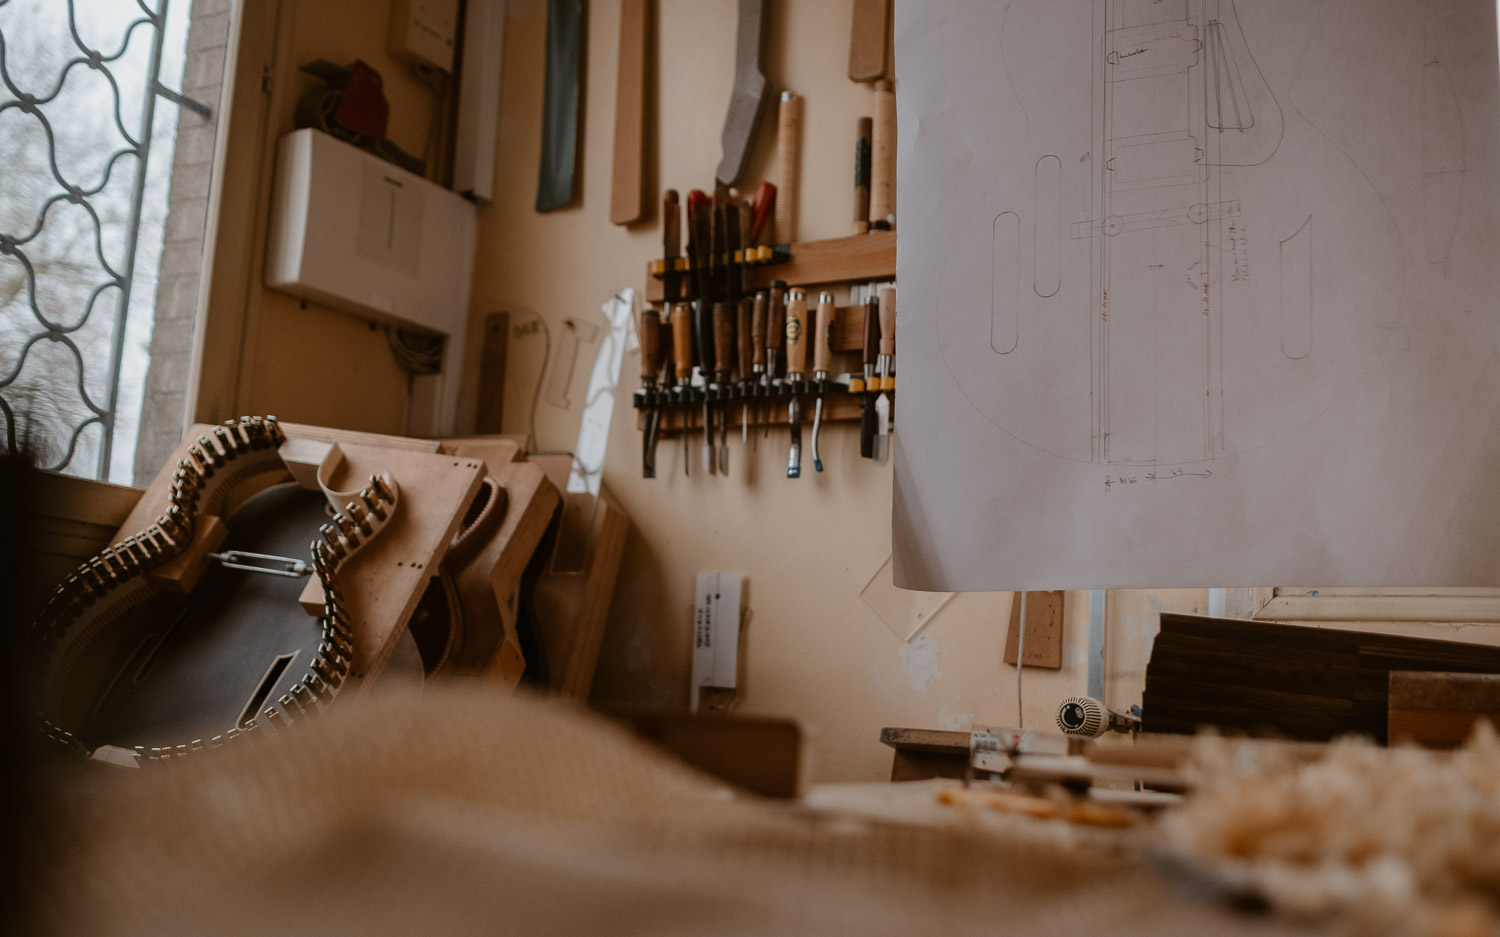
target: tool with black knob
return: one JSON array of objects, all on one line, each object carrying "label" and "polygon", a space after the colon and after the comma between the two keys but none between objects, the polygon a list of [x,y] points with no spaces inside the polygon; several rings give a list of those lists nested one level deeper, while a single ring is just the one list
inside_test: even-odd
[{"label": "tool with black knob", "polygon": [[643,478],[655,478],[655,449],[660,416],[660,400],[658,396],[657,377],[660,370],[660,349],[661,315],[656,307],[646,306],[640,314],[639,332],[642,386],[635,393],[635,406],[644,412],[642,464]]},{"label": "tool with black knob", "polygon": [[879,395],[875,400],[876,428],[874,460],[877,464],[886,464],[889,456],[891,424],[891,404],[890,395],[895,386],[893,358],[895,349],[896,292],[894,287],[886,286],[880,288],[878,296],[879,320],[879,348],[878,365]]},{"label": "tool with black knob", "polygon": [[864,311],[862,353],[862,377],[851,379],[849,392],[861,394],[860,456],[864,458],[873,458],[878,424],[875,411],[875,402],[878,389],[876,370],[880,333],[878,300],[872,296],[866,300]]},{"label": "tool with black knob", "polygon": [[762,293],[758,298],[746,296],[739,301],[736,322],[736,343],[738,382],[736,392],[742,402],[741,425],[742,445],[749,444],[750,401],[754,386],[754,358],[757,350],[754,338],[754,319],[757,302],[763,307],[765,298]]},{"label": "tool with black knob", "polygon": [[833,293],[824,292],[820,294],[812,337],[814,360],[814,381],[816,392],[812,433],[812,451],[815,471],[822,472],[823,466],[820,454],[820,436],[832,357],[832,333],[836,316]]},{"label": "tool with black knob", "polygon": [[790,445],[787,478],[799,478],[801,473],[801,409],[800,396],[806,389],[804,378],[806,357],[807,307],[806,293],[802,290],[794,288],[788,292],[785,329],[786,341],[787,371],[786,385],[791,395],[788,410]]},{"label": "tool with black knob", "polygon": [[769,287],[765,339],[765,369],[762,381],[762,390],[767,399],[764,410],[764,434],[768,439],[772,401],[781,383],[779,376],[779,359],[785,334],[787,284],[780,280],[773,280]]},{"label": "tool with black knob", "polygon": [[1114,711],[1105,706],[1102,701],[1091,697],[1070,697],[1060,702],[1057,714],[1057,723],[1062,732],[1069,735],[1096,738],[1108,732],[1135,733],[1141,729],[1141,718],[1139,707],[1133,705],[1128,712]]},{"label": "tool with black knob", "polygon": [[693,394],[691,385],[693,352],[692,331],[692,305],[681,301],[673,307],[671,318],[672,344],[676,383],[672,395],[682,414],[683,464],[685,476],[690,474],[690,435]]},{"label": "tool with black knob", "polygon": [[728,428],[728,400],[732,390],[732,377],[735,359],[737,305],[731,302],[721,301],[714,304],[713,313],[714,354],[713,395],[720,403],[720,411],[718,415],[718,447],[717,451],[718,471],[727,475],[729,456],[727,440]]}]

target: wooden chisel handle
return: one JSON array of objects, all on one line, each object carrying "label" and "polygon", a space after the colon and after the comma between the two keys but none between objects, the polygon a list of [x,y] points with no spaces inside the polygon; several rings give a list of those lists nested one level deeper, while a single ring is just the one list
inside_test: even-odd
[{"label": "wooden chisel handle", "polygon": [[736,320],[736,347],[739,381],[749,380],[752,373],[752,363],[757,343],[753,340],[752,329],[753,309],[756,301],[750,297],[744,297],[739,302]]},{"label": "wooden chisel handle", "polygon": [[781,280],[772,281],[769,291],[766,342],[768,367],[774,356],[781,353],[785,333],[786,311],[786,284]]},{"label": "wooden chisel handle", "polygon": [[675,374],[680,383],[690,380],[692,373],[692,330],[691,326],[692,308],[689,303],[678,303],[672,310],[671,325]]},{"label": "wooden chisel handle", "polygon": [[889,81],[881,81],[876,84],[876,104],[872,130],[872,169],[869,218],[872,224],[885,225],[895,213],[894,189],[896,165],[896,102],[893,84]]},{"label": "wooden chisel handle", "polygon": [[871,158],[872,119],[868,117],[862,117],[858,119],[855,155],[855,190],[853,220],[853,233],[858,234],[868,233],[869,227],[870,194],[871,184]]},{"label": "wooden chisel handle", "polygon": [[831,368],[832,354],[831,342],[836,314],[833,293],[824,292],[820,294],[813,335],[814,372],[826,374]]},{"label": "wooden chisel handle", "polygon": [[713,310],[714,328],[714,351],[715,355],[714,370],[720,374],[727,375],[731,373],[735,364],[736,306],[728,302],[715,303]]},{"label": "wooden chisel handle", "polygon": [[894,354],[895,340],[896,308],[896,291],[894,287],[886,286],[879,290],[879,327],[880,331],[879,346],[879,352],[881,356],[890,356]]},{"label": "wooden chisel handle", "polygon": [[862,364],[872,366],[876,363],[881,335],[881,329],[878,302],[873,297],[865,304],[862,354]]},{"label": "wooden chisel handle", "polygon": [[766,362],[766,346],[769,298],[767,291],[763,290],[757,293],[753,300],[750,333],[752,349],[752,367],[763,368]]},{"label": "wooden chisel handle", "polygon": [[773,226],[772,222],[777,194],[776,186],[768,181],[761,181],[757,187],[754,198],[752,212],[751,238],[750,243],[758,246],[770,244]]},{"label": "wooden chisel handle", "polygon": [[660,369],[660,345],[661,317],[659,311],[653,307],[645,307],[641,313],[639,327],[641,370],[641,377],[645,381],[654,383]]},{"label": "wooden chisel handle", "polygon": [[799,289],[791,289],[788,294],[785,329],[787,366],[788,374],[800,375],[805,372],[806,354],[807,305],[805,292]]},{"label": "wooden chisel handle", "polygon": [[797,224],[797,205],[800,188],[800,132],[803,101],[794,93],[786,90],[781,96],[778,116],[777,161],[778,179],[774,211],[775,243],[789,243],[795,241]]}]

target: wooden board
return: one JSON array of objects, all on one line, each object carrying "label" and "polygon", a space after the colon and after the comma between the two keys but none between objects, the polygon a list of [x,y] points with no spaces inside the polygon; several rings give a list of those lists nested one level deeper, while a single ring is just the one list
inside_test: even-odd
[{"label": "wooden board", "polygon": [[478,381],[478,396],[474,432],[483,434],[500,433],[503,429],[503,411],[506,363],[510,317],[508,312],[488,313],[484,318]]},{"label": "wooden board", "polygon": [[383,532],[347,562],[338,574],[355,632],[355,649],[352,673],[361,692],[389,659],[430,579],[434,575],[482,481],[485,464],[472,458],[371,447],[342,443],[349,475],[360,479],[378,471],[390,471],[400,486],[401,505]]},{"label": "wooden board", "polygon": [[622,0],[619,38],[610,218],[613,224],[628,225],[641,221],[647,213],[647,204],[645,178],[646,96],[649,56],[650,0]]},{"label": "wooden board", "polygon": [[143,489],[120,486],[48,472],[35,472],[32,479],[33,496],[27,504],[19,507],[26,512],[28,530],[31,540],[28,546],[30,576],[13,579],[22,594],[9,597],[9,605],[20,621],[27,621],[37,612],[53,589],[82,563],[114,542],[114,537],[143,495]]},{"label": "wooden board", "polygon": [[[746,289],[754,290],[765,288],[774,280],[781,280],[792,286],[863,282],[894,279],[896,274],[896,233],[892,231],[873,231],[867,234],[824,240],[790,244],[790,259],[782,263],[753,264],[745,268]],[[651,275],[648,264],[646,276],[646,303],[661,303],[664,298],[663,280]]]},{"label": "wooden board", "polygon": [[[533,584],[532,597],[547,661],[548,686],[550,694],[586,700],[590,689],[629,527],[628,515],[605,487],[597,500],[585,493],[567,493],[556,538],[580,544],[567,550],[581,556],[581,569],[577,572],[554,571],[555,552]],[[572,460],[568,455],[533,457],[560,491],[565,491]]]},{"label": "wooden board", "polygon": [[848,75],[850,80],[858,82],[872,82],[887,77],[888,44],[890,33],[890,0],[854,0]]},{"label": "wooden board", "polygon": [[1449,748],[1458,746],[1469,736],[1478,721],[1487,719],[1500,729],[1500,675],[1438,672],[1392,671],[1389,676],[1388,731],[1392,741],[1411,740],[1428,747]]},{"label": "wooden board", "polygon": [[[1063,613],[1064,593],[1060,591],[1033,591],[1027,593],[1026,603],[1025,666],[1061,670],[1063,657]],[[1018,592],[1012,602],[1008,634],[1004,652],[1004,661],[1014,666],[1017,662],[1021,600]]]},{"label": "wooden board", "polygon": [[709,716],[680,713],[645,712],[609,707],[599,710],[605,715],[629,727],[638,738],[669,752],[688,764],[737,786],[768,797],[790,798],[800,795],[802,773],[802,733],[798,724],[790,720],[755,716]]},{"label": "wooden board", "polygon": [[1457,642],[1238,620],[1218,619],[1164,613],[1147,667],[1143,703],[1143,730],[1150,732],[1193,733],[1199,726],[1216,726],[1227,731],[1320,741],[1351,732],[1365,734],[1384,744],[1387,738],[1390,672],[1405,670],[1500,674],[1500,648]]}]

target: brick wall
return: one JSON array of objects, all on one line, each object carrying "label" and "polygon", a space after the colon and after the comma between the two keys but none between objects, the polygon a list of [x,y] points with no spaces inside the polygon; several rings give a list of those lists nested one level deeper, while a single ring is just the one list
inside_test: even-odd
[{"label": "brick wall", "polygon": [[154,323],[134,471],[136,485],[147,485],[181,439],[200,274],[214,146],[227,45],[230,0],[193,0],[182,93],[215,109],[208,120],[188,110],[179,109],[163,250],[156,297]]}]

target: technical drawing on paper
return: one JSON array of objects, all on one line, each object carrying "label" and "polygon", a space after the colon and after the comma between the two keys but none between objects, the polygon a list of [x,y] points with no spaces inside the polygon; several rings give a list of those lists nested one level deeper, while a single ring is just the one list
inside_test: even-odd
[{"label": "technical drawing on paper", "polygon": [[1358,37],[1313,4],[1222,0],[1013,0],[997,7],[1005,83],[996,96],[1013,96],[1026,125],[1015,150],[995,155],[997,174],[950,251],[937,308],[941,354],[965,396],[995,426],[1031,447],[1074,461],[1122,464],[1179,464],[1211,460],[1261,447],[1305,428],[1348,393],[1363,372],[1401,349],[1399,291],[1390,289],[1390,272],[1402,269],[1402,239],[1422,245],[1429,264],[1444,263],[1462,199],[1463,130],[1435,28],[1427,27],[1406,67],[1424,96],[1421,136],[1426,231],[1403,231],[1377,185],[1326,128],[1349,118],[1339,110]]}]

